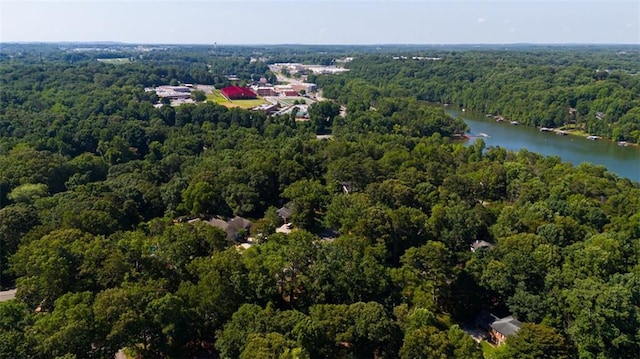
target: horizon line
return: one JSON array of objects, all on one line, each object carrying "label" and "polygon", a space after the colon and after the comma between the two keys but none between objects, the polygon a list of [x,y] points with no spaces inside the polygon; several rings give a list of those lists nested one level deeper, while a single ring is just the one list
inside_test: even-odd
[{"label": "horizon line", "polygon": [[602,46],[606,45],[629,46],[636,46],[640,47],[640,43],[611,43],[595,42],[591,43],[585,42],[527,42],[465,43],[350,43],[346,44],[334,43],[289,43],[285,42],[279,43],[201,43],[139,42],[130,42],[103,40],[88,40],[76,41],[72,40],[40,41],[36,40],[32,41],[4,41],[0,40],[0,44],[100,44],[105,45],[109,44],[114,45],[151,45],[156,46],[160,45],[179,46],[484,46],[507,45],[537,45],[548,46],[569,45]]}]

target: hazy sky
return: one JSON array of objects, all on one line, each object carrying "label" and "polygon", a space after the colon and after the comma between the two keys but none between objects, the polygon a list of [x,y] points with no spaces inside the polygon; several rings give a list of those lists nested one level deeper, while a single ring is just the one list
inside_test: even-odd
[{"label": "hazy sky", "polygon": [[0,42],[33,41],[116,41],[134,43],[253,44],[393,44],[556,43],[613,43],[640,44],[640,1],[616,0],[581,1],[575,0],[549,1],[545,0],[475,1],[445,0],[373,0],[322,1],[318,0],[276,0],[234,1],[212,0],[187,1],[113,0],[109,1],[89,0],[62,1],[46,0],[0,0]]}]

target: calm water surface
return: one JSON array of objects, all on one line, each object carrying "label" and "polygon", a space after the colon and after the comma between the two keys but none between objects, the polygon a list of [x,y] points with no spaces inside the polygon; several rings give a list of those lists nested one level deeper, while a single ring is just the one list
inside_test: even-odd
[{"label": "calm water surface", "polygon": [[575,165],[585,162],[590,162],[597,165],[603,165],[610,171],[622,177],[626,177],[635,181],[640,181],[640,148],[619,146],[616,142],[601,140],[592,141],[578,136],[560,136],[551,132],[541,132],[536,128],[519,125],[512,125],[508,122],[498,122],[481,114],[468,112],[464,112],[452,109],[444,109],[449,116],[462,118],[469,127],[471,136],[486,133],[489,137],[482,137],[487,146],[499,146],[509,150],[517,151],[523,148],[547,156],[558,156],[564,161],[570,162]]}]

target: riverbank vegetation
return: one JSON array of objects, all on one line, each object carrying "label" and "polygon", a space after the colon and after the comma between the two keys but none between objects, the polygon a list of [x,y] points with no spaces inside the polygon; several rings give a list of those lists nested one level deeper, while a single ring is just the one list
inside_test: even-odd
[{"label": "riverbank vegetation", "polygon": [[[195,74],[181,69],[188,56],[191,69],[210,68],[201,78],[222,79],[224,71],[269,77],[266,65],[193,55],[186,50],[155,53],[127,64],[100,63],[88,55],[68,60],[64,52],[27,52],[0,56],[0,287],[18,286],[17,300],[0,303],[0,357],[41,358],[112,358],[121,347],[144,358],[180,358],[197,355],[225,358],[483,358],[481,346],[463,331],[482,309],[515,316],[527,325],[493,355],[505,358],[534,353],[564,358],[631,358],[640,350],[640,185],[591,164],[576,166],[523,150],[518,153],[485,146],[481,139],[468,146],[450,137],[465,130],[464,124],[412,95],[410,75],[405,89],[395,79],[386,86],[376,85],[355,63],[350,74],[318,77],[328,95],[348,105],[345,119],[335,104],[311,105],[307,123],[209,103],[155,108],[155,94],[144,92],[144,86],[193,80]],[[252,220],[253,247],[242,249],[221,230],[205,222],[214,215],[225,219],[242,216]],[[282,222],[275,209],[286,205],[291,211],[291,233],[275,233]],[[363,54],[362,62],[380,71],[396,71]],[[475,241],[486,241],[494,247],[470,251]],[[317,139],[316,134],[331,129],[331,139]]]},{"label": "riverbank vegetation", "polygon": [[375,107],[378,101],[386,97],[407,97],[423,101],[452,105],[478,112],[491,114],[534,127],[556,127],[572,125],[587,133],[616,140],[636,143],[640,141],[640,64],[640,55],[637,48],[627,52],[610,49],[579,48],[565,51],[558,49],[543,51],[528,49],[521,51],[468,51],[434,52],[437,60],[421,60],[390,55],[377,55],[359,56],[347,65],[351,71],[339,76],[319,76],[317,80],[325,96],[337,100],[351,109]]}]

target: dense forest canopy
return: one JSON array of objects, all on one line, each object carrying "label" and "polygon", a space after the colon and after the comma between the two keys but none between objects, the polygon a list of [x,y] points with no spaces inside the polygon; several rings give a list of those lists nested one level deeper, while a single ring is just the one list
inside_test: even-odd
[{"label": "dense forest canopy", "polygon": [[[111,358],[121,349],[144,358],[182,358],[197,355],[225,358],[484,358],[633,358],[640,350],[640,185],[587,163],[577,166],[523,150],[516,152],[453,139],[466,125],[445,115],[435,101],[513,117],[532,125],[560,125],[569,121],[613,138],[640,141],[638,47],[515,47],[507,51],[499,48],[276,46],[263,47],[161,46],[149,50],[127,45],[37,45],[3,44],[0,50],[0,288],[17,288],[17,299],[0,303],[0,358]],[[275,77],[268,67],[269,62],[290,61],[328,64],[345,57],[354,57],[346,74],[309,76],[332,101],[311,105],[309,121],[204,103],[157,107],[158,97],[144,87],[176,83],[230,84],[227,75],[236,75],[243,81]],[[464,332],[482,309],[518,318],[524,325],[499,348],[483,348]],[[206,221],[215,216],[225,221],[238,215],[252,220],[253,245],[248,250]],[[284,205],[291,210],[291,233],[275,232],[283,223],[276,210]],[[120,65],[96,60],[105,58],[130,58]],[[476,241],[485,241],[489,249],[469,250]],[[570,106],[578,110],[575,120],[566,118]],[[605,112],[604,121],[595,120],[595,112]],[[346,106],[346,116],[338,115],[340,105]],[[413,60],[414,56],[441,60]]]}]

